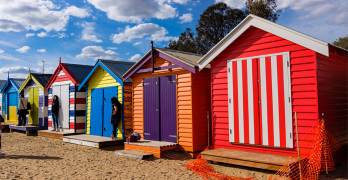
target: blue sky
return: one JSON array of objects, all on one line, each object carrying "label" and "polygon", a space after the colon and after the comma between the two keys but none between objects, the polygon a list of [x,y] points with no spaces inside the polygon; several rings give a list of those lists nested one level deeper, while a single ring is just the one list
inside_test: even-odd
[{"label": "blue sky", "polygon": [[[82,1],[66,0],[1,0],[0,13],[0,79],[6,79],[8,70],[11,77],[19,77],[26,78],[29,67],[35,72],[42,72],[42,61],[45,61],[45,73],[53,73],[61,56],[62,62],[94,65],[98,58],[127,61],[136,61],[150,49],[150,40],[154,40],[157,47],[164,47],[171,40],[176,38],[188,27],[194,30],[200,15],[209,6],[218,2],[224,2],[233,8],[243,9],[245,0],[123,0],[86,0]],[[339,37],[346,36],[348,32],[348,0],[277,0],[278,8],[283,11],[277,23],[330,43]]]}]

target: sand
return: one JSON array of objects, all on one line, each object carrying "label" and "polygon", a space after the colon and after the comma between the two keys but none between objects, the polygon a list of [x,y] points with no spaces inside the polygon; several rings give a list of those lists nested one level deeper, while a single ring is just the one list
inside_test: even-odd
[{"label": "sand", "polygon": [[[168,153],[167,158],[163,159],[152,158],[147,160],[142,160],[114,155],[114,149],[120,149],[123,147],[113,148],[109,148],[102,150],[94,148],[65,143],[61,140],[35,136],[26,136],[20,133],[2,133],[2,147],[1,151],[7,154],[4,156],[0,156],[0,179],[201,179],[183,166],[187,161],[187,156],[174,156],[178,154]],[[224,164],[213,164],[212,166],[216,168],[221,172],[230,175],[242,177],[246,177],[255,176],[259,179],[265,179],[274,172],[270,171],[265,171]],[[343,177],[347,178],[347,166],[341,166],[326,179],[334,179],[338,177]],[[325,178],[325,176],[320,177]]]}]

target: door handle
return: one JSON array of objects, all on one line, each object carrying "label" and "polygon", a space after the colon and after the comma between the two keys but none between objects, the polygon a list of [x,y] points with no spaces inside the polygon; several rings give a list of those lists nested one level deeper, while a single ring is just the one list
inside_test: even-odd
[{"label": "door handle", "polygon": [[104,132],[105,131],[105,127],[103,127]]}]

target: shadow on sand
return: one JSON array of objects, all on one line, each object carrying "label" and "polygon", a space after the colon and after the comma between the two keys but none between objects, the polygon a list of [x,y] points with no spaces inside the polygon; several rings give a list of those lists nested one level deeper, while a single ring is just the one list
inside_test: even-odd
[{"label": "shadow on sand", "polygon": [[64,158],[59,157],[42,156],[33,156],[17,155],[2,155],[4,156],[0,156],[0,159],[29,159],[44,160],[60,160]]}]

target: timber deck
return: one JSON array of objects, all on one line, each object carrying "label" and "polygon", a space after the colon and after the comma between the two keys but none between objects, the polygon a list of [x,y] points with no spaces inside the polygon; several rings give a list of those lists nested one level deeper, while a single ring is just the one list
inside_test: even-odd
[{"label": "timber deck", "polygon": [[29,134],[35,133],[35,136],[38,130],[44,130],[48,128],[43,126],[33,125],[28,124],[24,126],[12,125],[9,126],[10,132],[15,131],[22,131],[26,133],[26,135],[31,135]]},{"label": "timber deck", "polygon": [[[261,153],[245,151],[219,148],[221,149],[216,149],[205,151],[201,153],[202,157],[202,159],[209,160],[207,161],[219,162],[231,164],[243,166],[256,168],[269,170],[276,171],[280,170],[288,161],[289,156]],[[298,163],[294,161],[293,163]]]},{"label": "timber deck", "polygon": [[59,132],[48,130],[40,130],[36,133],[38,133],[38,136],[47,137],[51,138],[60,139],[62,140],[64,136],[75,135],[76,135],[75,133],[65,132],[59,131]]},{"label": "timber deck", "polygon": [[2,131],[5,132],[10,130],[9,126],[14,125],[15,125],[17,124],[7,123],[2,122],[1,124],[3,127]]},{"label": "timber deck", "polygon": [[122,145],[124,141],[125,140],[120,139],[112,140],[112,139],[108,137],[96,136],[92,135],[80,134],[81,135],[77,135],[63,136],[63,141],[67,143],[69,143],[87,146],[91,147],[100,148],[110,146]]},{"label": "timber deck", "polygon": [[160,158],[162,157],[162,152],[164,151],[176,149],[178,145],[177,143],[167,142],[159,141],[141,140],[137,142],[125,142],[124,145],[125,146],[124,149],[128,151],[138,151],[152,154],[157,157]]}]

